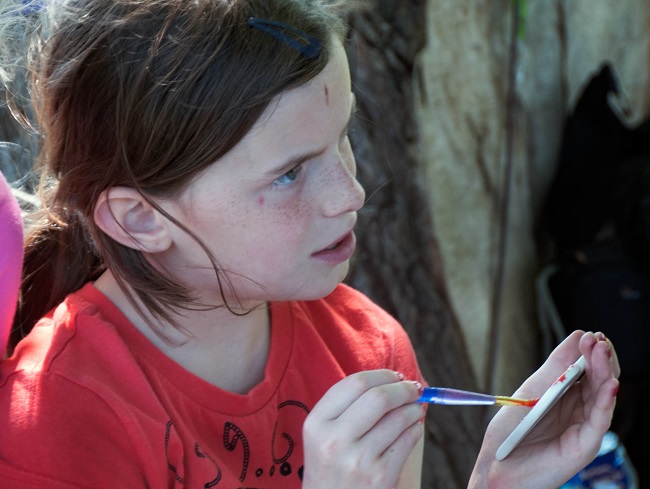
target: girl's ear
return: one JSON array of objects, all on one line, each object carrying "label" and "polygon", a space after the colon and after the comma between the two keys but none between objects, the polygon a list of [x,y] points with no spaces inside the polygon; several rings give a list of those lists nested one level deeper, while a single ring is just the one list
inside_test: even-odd
[{"label": "girl's ear", "polygon": [[95,206],[94,215],[94,221],[101,230],[116,241],[128,247],[148,253],[155,253],[167,250],[171,245],[172,241],[168,231],[168,220],[157,210],[135,189],[128,187],[112,187],[102,192]]}]

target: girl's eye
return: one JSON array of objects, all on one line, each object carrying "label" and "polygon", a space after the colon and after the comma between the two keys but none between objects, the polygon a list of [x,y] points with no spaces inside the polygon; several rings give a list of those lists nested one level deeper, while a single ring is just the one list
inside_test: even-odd
[{"label": "girl's eye", "polygon": [[298,166],[287,172],[281,176],[273,182],[273,186],[276,187],[289,185],[295,181],[297,177],[300,170],[300,166]]}]

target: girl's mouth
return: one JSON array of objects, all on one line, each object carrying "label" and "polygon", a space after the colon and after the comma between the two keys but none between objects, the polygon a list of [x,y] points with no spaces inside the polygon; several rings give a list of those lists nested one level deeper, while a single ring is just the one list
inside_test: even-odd
[{"label": "girl's mouth", "polygon": [[349,259],[354,253],[356,246],[356,240],[354,232],[350,232],[337,242],[321,251],[314,253],[312,256],[320,260],[336,264],[341,263]]}]

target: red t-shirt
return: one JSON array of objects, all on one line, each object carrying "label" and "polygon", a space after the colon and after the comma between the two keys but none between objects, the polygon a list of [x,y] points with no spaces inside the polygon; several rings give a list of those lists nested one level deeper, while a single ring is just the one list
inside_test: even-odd
[{"label": "red t-shirt", "polygon": [[271,347],[264,380],[244,396],[227,392],[193,375],[155,348],[93,284],[87,284],[40,322],[0,369],[0,480],[9,487],[168,488],[300,488],[303,464],[302,425],[309,411],[332,385],[353,372],[382,368],[400,371],[408,378],[422,380],[410,342],[402,327],[389,315],[358,292],[342,284],[327,298],[315,301],[271,303]]}]

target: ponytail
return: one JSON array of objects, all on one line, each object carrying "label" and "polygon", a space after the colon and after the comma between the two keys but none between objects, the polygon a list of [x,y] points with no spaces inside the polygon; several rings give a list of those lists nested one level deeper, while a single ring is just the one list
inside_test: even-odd
[{"label": "ponytail", "polygon": [[101,272],[101,263],[82,221],[77,216],[65,216],[64,220],[55,220],[50,214],[43,214],[29,228],[25,242],[23,272],[18,306],[14,321],[14,326],[9,339],[9,351],[11,352],[18,342],[31,330],[38,320],[63,300],[67,294],[78,289]]}]

